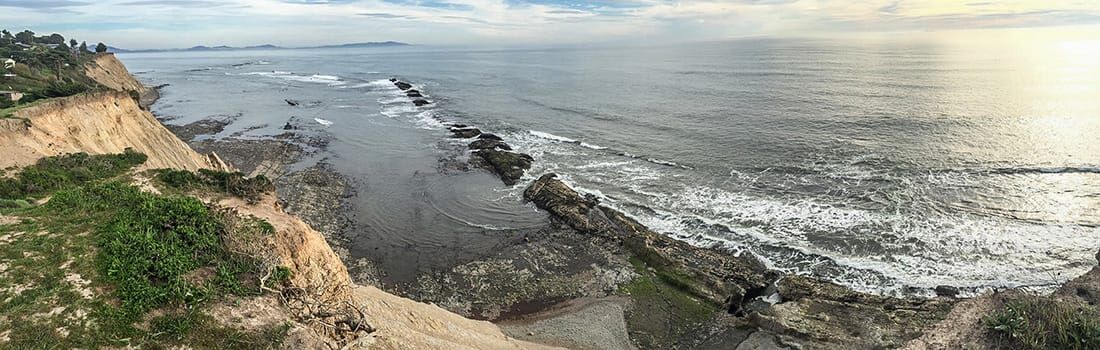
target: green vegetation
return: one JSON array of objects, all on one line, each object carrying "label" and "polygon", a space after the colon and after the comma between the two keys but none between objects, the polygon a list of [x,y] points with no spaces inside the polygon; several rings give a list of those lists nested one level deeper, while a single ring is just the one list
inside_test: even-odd
[{"label": "green vegetation", "polygon": [[620,294],[627,295],[634,300],[634,309],[627,313],[627,321],[632,331],[631,336],[641,348],[668,348],[673,346],[670,342],[680,338],[683,333],[697,327],[699,323],[707,321],[718,310],[717,306],[684,290],[682,283],[693,283],[680,279],[685,277],[670,270],[658,270],[639,257],[635,256],[630,258],[630,262],[640,277],[619,289]]},{"label": "green vegetation", "polygon": [[[0,110],[21,106],[38,100],[75,95],[94,88],[98,85],[84,74],[84,66],[95,57],[84,44],[82,50],[74,47],[75,40],[66,41],[62,35],[36,36],[35,32],[27,31],[13,34],[3,29],[0,33],[0,60],[12,59],[16,62],[15,66],[10,68],[0,65],[0,90],[10,90],[22,92],[25,96],[18,101],[0,100]],[[11,111],[0,113],[0,117],[10,116]]]},{"label": "green vegetation", "polygon": [[201,169],[196,173],[184,170],[161,169],[157,171],[156,180],[172,188],[186,191],[200,189],[214,189],[246,200],[251,203],[259,201],[264,194],[274,191],[274,184],[268,179],[262,175],[247,179],[243,173],[237,172],[226,172]]},{"label": "green vegetation", "polygon": [[1073,302],[1055,300],[1049,297],[1030,296],[1011,301],[1002,309],[989,316],[985,320],[986,325],[996,339],[1006,348],[1045,349],[1070,349],[1075,350],[1100,349],[1100,311],[1096,307]]},{"label": "green vegetation", "polygon": [[[126,171],[146,160],[143,154],[128,152],[116,155],[92,156],[81,154],[44,159],[8,180],[17,185],[6,187],[0,209],[0,269],[0,329],[9,330],[4,348],[47,348],[160,347],[173,344],[187,344],[190,348],[231,349],[271,348],[281,342],[289,328],[288,324],[247,331],[222,326],[202,310],[209,302],[261,294],[260,278],[266,278],[269,287],[291,278],[289,269],[263,262],[243,252],[264,250],[261,246],[275,231],[265,220],[220,212],[191,197],[156,195],[118,181]],[[26,195],[52,195],[50,201],[40,207],[18,197]]]},{"label": "green vegetation", "polygon": [[643,237],[633,237],[624,241],[624,245],[631,254],[633,258],[642,263],[646,266],[653,269],[655,275],[662,280],[662,282],[677,289],[681,292],[690,294],[699,299],[706,300],[706,293],[702,292],[700,288],[693,278],[676,267],[675,263],[664,256],[648,245]]},{"label": "green vegetation", "polygon": [[92,181],[116,177],[145,162],[147,157],[143,154],[128,150],[122,154],[108,155],[89,155],[85,153],[77,153],[54,157],[42,158],[34,165],[26,167],[13,178],[0,178],[0,199],[24,199],[30,197],[39,197],[48,193],[65,187],[77,185]]}]

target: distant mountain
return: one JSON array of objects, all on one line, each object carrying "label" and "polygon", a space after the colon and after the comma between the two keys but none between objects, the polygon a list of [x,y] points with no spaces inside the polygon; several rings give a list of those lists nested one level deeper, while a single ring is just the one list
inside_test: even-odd
[{"label": "distant mountain", "polygon": [[310,47],[305,47],[306,49],[323,48],[364,48],[383,47],[406,46],[410,46],[410,44],[400,42],[392,41],[386,41],[384,42],[374,42],[352,43],[343,44],[335,45],[329,45]]},{"label": "distant mountain", "polygon": [[113,47],[108,46],[108,52],[117,53],[156,52],[189,52],[212,51],[258,50],[286,50],[309,49],[344,48],[372,48],[385,47],[410,46],[410,44],[393,41],[387,41],[383,42],[368,42],[306,47],[294,47],[292,48],[282,47],[270,44],[243,47],[219,46],[205,46],[201,45],[182,49],[178,48],[174,49],[153,49],[131,50]]}]

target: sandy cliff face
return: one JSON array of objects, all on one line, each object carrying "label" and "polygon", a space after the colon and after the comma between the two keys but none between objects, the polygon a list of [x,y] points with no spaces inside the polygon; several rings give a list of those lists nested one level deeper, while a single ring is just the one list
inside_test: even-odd
[{"label": "sandy cliff face", "polygon": [[144,93],[146,88],[131,75],[123,64],[112,54],[100,54],[90,63],[85,66],[85,74],[100,84],[108,88],[118,91],[136,91],[140,93]]},{"label": "sandy cliff face", "polygon": [[97,92],[52,100],[42,104],[26,108],[15,113],[16,119],[4,120],[0,125],[0,149],[4,150],[4,157],[0,158],[0,168],[30,164],[43,157],[79,152],[94,154],[121,153],[128,148],[147,154],[150,159],[141,169],[170,168],[196,170],[201,168],[222,169],[226,167],[216,156],[206,156],[198,154],[177,138],[124,92]]},{"label": "sandy cliff face", "polygon": [[[349,316],[361,319],[375,331],[353,339],[336,340],[331,337],[321,340],[330,345],[351,348],[380,349],[551,349],[542,345],[516,340],[508,337],[493,323],[467,319],[436,306],[417,302],[390,294],[373,287],[356,285],[352,282],[345,266],[333,251],[322,235],[297,218],[280,209],[274,196],[269,196],[257,203],[249,204],[237,198],[222,199],[217,205],[245,215],[252,215],[270,222],[277,229],[268,251],[280,264],[292,270],[291,286],[302,291],[286,303],[287,311],[303,324],[312,327],[311,333],[324,333],[326,324],[333,324]],[[292,339],[291,348],[303,344],[294,344]],[[312,341],[323,337],[314,335]],[[320,317],[316,314],[334,315]]]}]

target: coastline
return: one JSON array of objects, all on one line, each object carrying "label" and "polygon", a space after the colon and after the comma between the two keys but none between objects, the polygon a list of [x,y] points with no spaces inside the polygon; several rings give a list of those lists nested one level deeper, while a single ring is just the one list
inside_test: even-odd
[{"label": "coastline", "polygon": [[[942,340],[927,340],[928,334],[941,333],[945,323],[954,323],[954,328],[982,332],[981,317],[974,317],[973,300],[960,302],[945,291],[937,298],[892,298],[856,292],[839,285],[768,270],[752,256],[737,256],[718,247],[696,247],[654,232],[550,176],[542,176],[526,189],[524,198],[552,214],[549,225],[500,250],[496,254],[418,278],[417,283],[386,291],[437,305],[467,317],[495,321],[513,337],[554,345],[587,348],[615,348],[623,345],[649,347],[713,348],[770,347],[835,348],[935,348]],[[241,169],[254,174],[264,165],[278,179],[280,198],[289,210],[323,232],[351,270],[370,271],[356,276],[356,281],[383,287],[382,272],[366,258],[351,262],[339,238],[349,226],[336,223],[347,214],[348,180],[321,162],[305,170],[289,171],[282,170],[302,159],[302,153],[285,152],[258,156],[250,150],[270,148],[271,144],[245,140],[219,140],[192,147],[213,150],[233,163],[251,164]],[[454,138],[473,140],[469,148],[478,156],[463,165],[454,159],[441,159],[442,166],[461,169],[480,168],[500,175],[505,185],[516,184],[516,171],[529,167],[530,157],[508,151],[506,141],[473,127],[449,123]],[[331,203],[338,198],[341,205],[307,206],[307,202]],[[278,139],[275,144],[292,145],[293,135]],[[577,336],[577,329],[595,330],[591,337]],[[197,124],[185,130],[198,130],[210,126]],[[649,285],[635,286],[637,280],[649,280]],[[959,314],[970,315],[960,326]],[[621,321],[627,339],[617,330]],[[967,340],[959,335],[951,341]]]},{"label": "coastline", "polygon": [[[214,154],[199,154],[184,143],[140,105],[136,90],[114,90],[57,98],[17,112],[18,122],[0,124],[0,140],[14,157],[6,158],[8,170],[16,172],[20,179],[56,161],[116,159],[133,160],[131,167],[101,181],[86,181],[86,163],[64,166],[56,171],[83,171],[77,183],[57,191],[98,193],[75,201],[43,199],[0,210],[0,233],[19,258],[6,257],[0,277],[24,283],[18,289],[4,288],[3,294],[25,306],[0,320],[0,344],[19,348],[41,344],[69,344],[61,347],[133,347],[177,345],[200,348],[255,346],[284,349],[315,348],[426,349],[447,348],[542,349],[553,347],[513,339],[489,322],[471,320],[432,305],[417,302],[353,281],[344,264],[321,233],[283,209],[269,180],[244,177]],[[108,234],[174,239],[175,230],[193,232],[191,226],[154,224],[136,232],[106,229],[99,220],[117,216],[103,211],[136,204],[154,212],[156,222],[175,221],[186,215],[175,210],[159,210],[150,201],[186,202],[200,218],[197,222],[217,228],[215,232],[203,231],[204,239],[256,269],[244,275],[223,278],[250,285],[231,293],[212,292],[198,300],[180,301],[146,310],[152,320],[123,321],[125,329],[102,329],[104,311],[111,318],[118,304],[131,301],[110,274],[88,267],[105,253],[78,254],[103,242],[89,242]],[[195,272],[180,283],[210,289],[211,271],[225,266],[201,264],[174,269],[180,273]],[[96,61],[116,66],[106,73],[132,86],[140,86],[111,55],[99,55]],[[166,173],[227,181],[211,186],[188,186],[161,176]],[[68,215],[43,215],[43,210],[76,210],[73,214],[105,217],[90,221],[81,215],[79,228],[67,227]],[[184,328],[161,332],[161,321],[182,312],[190,315]],[[102,191],[132,199],[84,207],[86,201],[103,202]],[[151,250],[131,254],[155,263],[163,259]],[[81,247],[79,252],[56,248],[56,241]],[[139,274],[135,283],[156,283],[161,280]],[[26,272],[37,267],[51,270],[50,276]],[[29,235],[22,231],[38,225],[46,226]],[[54,280],[55,275],[65,273],[67,282]],[[189,257],[201,252],[183,247]],[[69,299],[56,299],[59,292]],[[43,257],[52,263],[41,265]],[[54,243],[42,245],[43,238]]]}]

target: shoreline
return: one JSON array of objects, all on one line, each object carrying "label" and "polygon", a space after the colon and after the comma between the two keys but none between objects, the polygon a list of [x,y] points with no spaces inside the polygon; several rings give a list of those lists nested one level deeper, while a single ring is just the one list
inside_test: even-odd
[{"label": "shoreline", "polygon": [[[415,283],[384,288],[389,292],[437,305],[463,316],[497,322],[513,337],[547,344],[596,348],[617,348],[622,345],[649,347],[686,347],[797,346],[811,348],[857,347],[866,348],[909,346],[942,322],[957,321],[954,309],[990,294],[971,299],[954,299],[956,292],[943,287],[940,297],[888,297],[857,292],[837,284],[771,271],[751,255],[735,256],[725,249],[696,247],[652,231],[613,209],[601,205],[593,197],[581,194],[548,174],[528,186],[523,198],[551,214],[549,226],[503,248],[495,254],[418,277]],[[261,140],[232,139],[207,140],[195,149],[214,151],[231,163],[243,162],[252,174],[264,164],[275,174],[286,209],[322,232],[352,271],[357,282],[383,287],[385,272],[375,267],[368,257],[352,261],[341,237],[351,227],[346,199],[351,195],[348,179],[320,161],[307,169],[288,172],[283,170],[304,158],[303,152],[256,156],[252,150],[268,148],[273,144],[292,145],[294,125],[288,121],[288,133]],[[505,140],[477,128],[443,121],[454,138],[470,141],[471,159],[464,163],[454,158],[440,159],[441,167],[465,170],[481,168],[500,176],[505,185],[513,186],[534,159],[522,153],[511,152]],[[179,136],[216,134],[229,123],[201,121],[172,129]],[[649,278],[652,296],[629,288],[634,282]],[[407,95],[416,106],[429,104],[414,90]],[[604,329],[602,325],[623,323],[625,334]],[[852,329],[872,320],[891,322],[871,328]],[[576,339],[578,329],[599,329],[593,333]],[[413,85],[392,79],[396,86],[410,91]],[[690,315],[694,305],[703,305],[701,315]],[[308,206],[305,202],[339,203],[339,205]],[[972,320],[965,327],[981,327]]]}]

